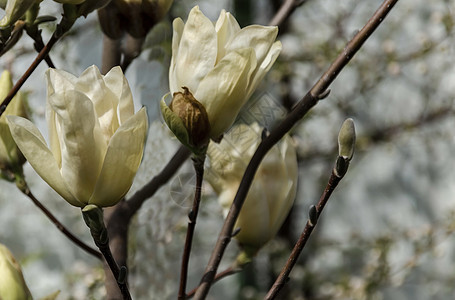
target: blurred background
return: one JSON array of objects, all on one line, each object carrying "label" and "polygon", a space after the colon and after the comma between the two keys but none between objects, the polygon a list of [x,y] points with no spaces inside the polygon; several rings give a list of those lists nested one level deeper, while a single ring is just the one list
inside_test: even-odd
[{"label": "blurred background", "polygon": [[[455,84],[455,2],[448,0],[403,0],[398,3],[386,19],[332,85],[329,97],[319,103],[291,132],[299,149],[299,185],[294,207],[279,235],[265,246],[245,271],[215,283],[209,299],[262,299],[277,276],[306,222],[309,205],[316,203],[326,184],[337,155],[337,135],[342,122],[349,117],[354,119],[357,132],[357,148],[348,173],[334,193],[279,299],[452,299],[455,291],[455,172],[455,120],[454,116]],[[270,128],[307,92],[382,2],[378,0],[306,0],[280,27],[279,37],[284,47],[277,62],[239,117],[240,122],[254,120]],[[8,246],[22,264],[25,278],[34,297],[39,298],[61,289],[60,299],[102,299],[104,294],[102,265],[68,241],[12,183],[0,181],[0,242]],[[137,106],[146,105],[151,124],[143,163],[129,194],[133,193],[156,175],[173,155],[179,144],[162,124],[158,109],[159,100],[168,90],[167,70],[171,56],[172,20],[177,17],[185,18],[195,4],[214,22],[222,9],[232,12],[242,27],[251,24],[268,24],[282,3],[278,0],[192,1],[175,0],[168,16],[148,34],[143,51],[126,72]],[[194,181],[192,166],[188,161],[173,179],[146,202],[132,224],[130,234],[130,286],[134,299],[172,299],[177,293],[180,261]],[[96,14],[92,13],[87,19],[78,20],[77,26],[52,50],[51,56],[57,67],[78,75],[90,65],[101,65],[102,35]],[[222,224],[221,210],[209,185],[205,184],[201,209],[190,264],[189,288],[194,287],[199,281]],[[32,192],[76,234],[88,243],[93,243],[78,209],[67,205],[26,164],[25,171]],[[34,121],[43,134],[47,134],[44,117],[45,95],[44,71],[48,68],[42,63],[23,87],[27,94]],[[16,82],[36,56],[31,39],[24,39],[0,59],[1,69],[10,69]],[[60,16],[60,5],[45,0],[42,4],[42,14]],[[239,250],[233,241],[229,246],[221,268],[228,266]],[[49,25],[43,29],[46,41],[54,28]]]}]

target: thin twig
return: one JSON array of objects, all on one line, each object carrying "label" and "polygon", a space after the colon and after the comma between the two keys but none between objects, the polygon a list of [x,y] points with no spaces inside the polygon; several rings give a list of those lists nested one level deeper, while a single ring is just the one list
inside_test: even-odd
[{"label": "thin twig", "polygon": [[[29,36],[34,40],[34,44],[35,50],[39,53],[42,51],[45,46],[42,38],[41,31],[36,28],[26,28],[26,31]],[[55,65],[50,57],[49,52],[44,58],[49,68],[55,68]]]},{"label": "thin twig", "polygon": [[2,102],[0,106],[0,117],[6,109],[8,105],[19,90],[25,82],[30,76],[44,58],[46,58],[52,48],[58,40],[59,38],[54,34],[43,48],[24,74],[22,76],[16,83],[12,89],[5,98]]},{"label": "thin twig", "polygon": [[303,4],[309,0],[285,0],[284,2],[272,19],[269,24],[269,26],[279,26],[292,14],[295,9]]},{"label": "thin twig", "polygon": [[[215,283],[224,278],[234,274],[238,273],[242,271],[242,268],[234,267],[230,267],[225,270],[221,272],[216,275],[213,281],[213,283]],[[194,288],[194,289],[187,293],[186,299],[191,299],[195,295],[197,288]]]},{"label": "thin twig", "polygon": [[180,147],[161,172],[145,185],[138,191],[127,201],[121,202],[121,209],[128,219],[129,218],[133,217],[140,208],[145,201],[154,195],[157,190],[168,181],[177,172],[180,167],[187,159],[190,155],[190,150],[184,146],[180,146]]},{"label": "thin twig", "polygon": [[[120,269],[115,261],[110,249],[109,244],[110,243],[102,244],[96,243],[104,257],[115,278],[124,300],[130,300],[132,299],[128,289],[128,287],[126,283],[126,274],[122,274],[122,276],[120,276],[121,274]],[[120,278],[123,277],[125,278]]]},{"label": "thin twig", "polygon": [[295,265],[299,256],[306,244],[312,232],[316,225],[318,219],[331,195],[338,184],[341,181],[342,177],[337,176],[333,170],[329,180],[329,181],[315,208],[316,213],[313,220],[309,219],[306,223],[305,227],[301,234],[290,255],[285,265],[276,280],[272,287],[269,291],[265,298],[267,300],[271,300],[275,298],[278,293],[286,283],[288,277],[291,271]]},{"label": "thin twig", "polygon": [[178,299],[182,300],[186,299],[186,288],[188,269],[189,260],[191,251],[192,242],[196,224],[199,208],[201,197],[201,190],[203,178],[204,170],[204,163],[206,155],[204,154],[199,156],[195,156],[193,159],[194,167],[196,175],[196,182],[195,193],[192,208],[188,215],[188,225],[184,248],[181,265],[180,282],[179,290],[178,295]]},{"label": "thin twig", "polygon": [[101,260],[103,255],[98,251],[86,244],[71,233],[52,213],[34,196],[28,187],[23,179],[21,181],[21,186],[18,185],[19,189],[29,198],[30,198],[35,205],[40,209],[57,228],[69,239],[79,247],[88,253]]},{"label": "thin twig", "polygon": [[385,0],[383,3],[366,24],[346,46],[343,51],[334,62],[304,97],[278,126],[261,142],[248,165],[236,195],[219,236],[216,244],[206,268],[195,296],[195,299],[205,299],[208,293],[225,250],[231,239],[231,234],[257,169],[264,156],[311,108],[316,105],[318,101],[327,95],[327,89],[339,74],[373,32],[379,26],[398,0]]}]

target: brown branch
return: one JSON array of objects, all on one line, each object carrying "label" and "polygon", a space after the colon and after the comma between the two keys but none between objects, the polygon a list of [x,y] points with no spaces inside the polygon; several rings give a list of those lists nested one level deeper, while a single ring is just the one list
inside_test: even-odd
[{"label": "brown branch", "polygon": [[304,97],[278,126],[261,142],[248,165],[230,210],[220,233],[216,244],[206,268],[195,296],[195,299],[205,299],[208,293],[225,250],[231,239],[231,234],[256,171],[263,158],[270,149],[274,145],[321,99],[327,95],[327,89],[339,74],[374,31],[382,22],[398,0],[385,0],[379,8],[369,20],[366,24],[346,46],[343,51],[334,62]]},{"label": "brown branch", "polygon": [[195,193],[192,208],[188,215],[188,225],[181,265],[180,282],[178,295],[178,299],[182,300],[186,299],[186,288],[188,269],[189,260],[191,251],[192,242],[194,234],[199,208],[201,197],[201,190],[203,178],[204,170],[205,152],[203,155],[194,157],[193,159],[195,172],[196,172],[196,182]]},{"label": "brown branch", "polygon": [[[221,272],[216,275],[213,281],[213,283],[215,283],[224,278],[234,274],[238,273],[242,271],[242,268],[234,267],[230,267],[225,270]],[[186,299],[190,299],[191,298],[195,295],[197,288],[195,288],[189,292],[188,293],[186,297]]]},{"label": "brown branch", "polygon": [[23,194],[25,194],[48,218],[66,237],[79,247],[88,253],[101,260],[102,260],[102,254],[98,251],[86,244],[71,233],[52,213],[33,195],[23,178],[16,178],[16,184]]},{"label": "brown branch", "polygon": [[331,195],[340,181],[341,181],[342,177],[336,175],[336,171],[332,171],[329,181],[327,185],[316,206],[310,208],[310,218],[306,223],[305,227],[293,249],[285,265],[276,280],[272,287],[269,291],[265,298],[266,300],[270,300],[274,299],[278,293],[286,283],[289,275],[291,271],[295,265],[299,256],[300,255],[316,225],[320,215]]},{"label": "brown branch", "polygon": [[303,4],[309,0],[284,0],[283,4],[277,12],[272,19],[269,24],[269,26],[279,26],[293,13],[295,9]]}]

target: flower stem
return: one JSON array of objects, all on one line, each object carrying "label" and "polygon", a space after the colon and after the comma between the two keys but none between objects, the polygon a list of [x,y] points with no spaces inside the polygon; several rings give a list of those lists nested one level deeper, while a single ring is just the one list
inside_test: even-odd
[{"label": "flower stem", "polygon": [[113,257],[112,253],[109,246],[109,239],[106,227],[105,227],[103,215],[103,211],[100,207],[90,204],[85,206],[82,210],[83,217],[85,222],[89,228],[93,239],[95,243],[101,252],[115,279],[124,300],[130,300],[132,299],[128,289],[127,282],[127,270],[125,265],[119,268]]},{"label": "flower stem", "polygon": [[201,197],[201,189],[203,178],[204,171],[205,151],[203,154],[197,155],[193,157],[193,162],[195,170],[196,176],[196,185],[194,198],[192,208],[188,215],[188,227],[185,241],[184,250],[182,258],[180,278],[180,283],[178,295],[178,299],[181,300],[186,299],[186,289],[188,269],[189,259],[191,251],[192,241],[195,229],[197,216],[198,214]]}]

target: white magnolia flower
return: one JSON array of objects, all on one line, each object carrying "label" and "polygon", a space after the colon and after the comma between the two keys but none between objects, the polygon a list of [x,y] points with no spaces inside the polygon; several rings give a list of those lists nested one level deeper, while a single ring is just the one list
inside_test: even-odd
[{"label": "white magnolia flower", "polygon": [[215,140],[220,136],[233,124],[239,111],[255,90],[261,80],[274,63],[281,50],[281,42],[275,41],[279,28],[272,26],[251,25],[241,29],[234,17],[229,13],[222,11],[215,25],[195,6],[190,12],[186,24],[179,18],[175,19],[173,23],[172,56],[169,74],[170,91],[172,95],[177,92],[184,92],[183,87],[187,87],[196,100],[203,104],[208,115],[210,126],[210,137]]},{"label": "white magnolia flower", "polygon": [[29,121],[23,118],[11,116],[7,117],[13,138],[24,155],[35,170],[47,183],[72,205],[82,207],[88,204],[94,204],[101,207],[114,205],[128,192],[141,161],[147,128],[147,117],[145,107],[135,114],[132,96],[128,83],[119,66],[103,76],[96,67],[92,65],[78,78],[62,70],[49,69],[46,73],[48,89],[47,109],[46,116],[48,124],[50,140],[50,149],[37,128]]},{"label": "white magnolia flower", "polygon": [[[296,152],[290,137],[286,136],[269,151],[259,166],[237,221],[235,228],[240,228],[240,232],[235,237],[244,248],[254,253],[261,248],[264,244],[275,236],[291,209],[296,193],[298,172]],[[226,215],[236,194],[245,170],[249,162],[261,140],[262,129],[256,123],[250,126],[242,124],[233,127],[220,144],[210,143],[207,153],[210,160],[210,167],[206,173],[206,177],[219,197],[219,201]]]},{"label": "white magnolia flower", "polygon": [[31,300],[32,296],[25,282],[20,266],[8,248],[2,244],[0,244],[0,299],[18,299]]}]

